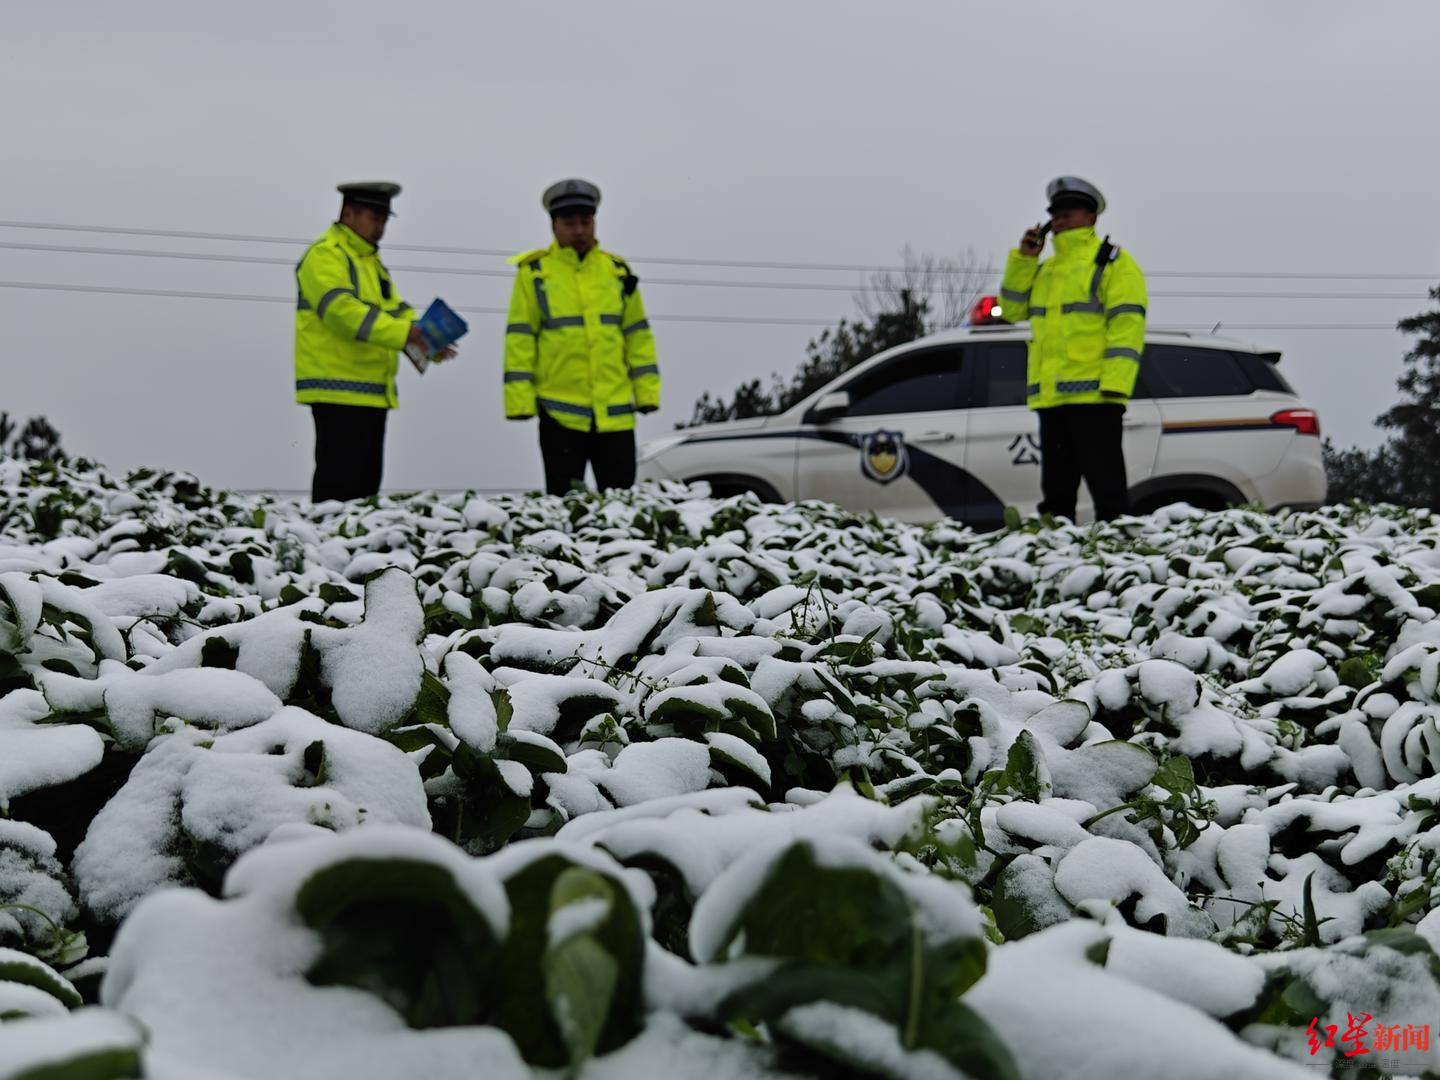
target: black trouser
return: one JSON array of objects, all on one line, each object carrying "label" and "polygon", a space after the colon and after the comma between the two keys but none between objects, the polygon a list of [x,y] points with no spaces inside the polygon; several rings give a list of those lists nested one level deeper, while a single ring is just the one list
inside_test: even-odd
[{"label": "black trouser", "polygon": [[1038,510],[1074,521],[1079,483],[1083,476],[1093,500],[1097,520],[1111,520],[1129,511],[1129,502],[1122,442],[1124,406],[1118,403],[1065,405],[1039,409],[1042,499]]},{"label": "black trouser", "polygon": [[563,495],[576,485],[583,485],[587,463],[591,466],[599,489],[632,487],[636,476],[636,447],[633,429],[614,432],[576,431],[564,426],[542,410],[539,415],[540,443],[546,479],[546,489],[549,494]]},{"label": "black trouser", "polygon": [[315,425],[315,467],[312,483],[312,501],[316,503],[329,499],[347,500],[365,498],[378,493],[382,479],[386,417],[389,410],[384,408],[323,403],[311,404]]}]

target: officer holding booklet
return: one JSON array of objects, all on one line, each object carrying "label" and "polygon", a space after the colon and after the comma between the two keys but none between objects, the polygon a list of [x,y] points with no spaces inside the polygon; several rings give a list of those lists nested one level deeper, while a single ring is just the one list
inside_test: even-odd
[{"label": "officer holding booklet", "polygon": [[311,245],[296,267],[298,297],[295,318],[295,387],[297,403],[311,407],[316,432],[312,501],[360,499],[378,494],[382,477],[386,415],[398,404],[396,381],[399,352],[404,349],[423,371],[423,360],[446,360],[456,355],[453,346],[435,347],[433,336],[428,339],[413,308],[403,300],[377,252],[401,185],[380,181],[339,184],[342,201],[339,219]]}]

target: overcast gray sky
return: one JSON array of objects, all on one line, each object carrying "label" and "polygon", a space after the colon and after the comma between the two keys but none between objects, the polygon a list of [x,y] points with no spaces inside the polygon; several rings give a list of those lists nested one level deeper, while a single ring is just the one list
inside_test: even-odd
[{"label": "overcast gray sky", "polygon": [[[1426,288],[1440,281],[1436,45],[1440,8],[1435,0],[965,3],[940,0],[512,3],[129,0],[125,3],[5,0],[0,59],[8,160],[0,184],[0,220],[313,238],[335,217],[339,180],[392,177],[405,185],[386,243],[520,250],[549,242],[538,194],[555,179],[580,174],[601,185],[600,243],[634,260],[656,329],[664,382],[662,411],[641,421],[641,438],[671,429],[701,393],[797,366],[808,339],[855,307],[850,292],[671,286],[654,278],[862,284],[863,274],[657,265],[640,257],[893,265],[904,245],[943,256],[971,248],[994,265],[1041,211],[1046,180],[1065,171],[1094,180],[1112,204],[1101,225],[1149,270],[1430,275],[1422,280],[1150,277],[1152,324],[1205,324],[1284,349],[1283,368],[1340,444],[1378,442],[1372,419],[1393,401],[1407,339],[1392,330],[1227,330],[1242,324],[1384,324],[1427,308]],[[212,485],[308,488],[312,425],[292,396],[293,310],[285,304],[0,289],[4,376],[0,410],[51,418],[69,450],[124,468],[148,463],[192,470]],[[390,417],[386,487],[508,487],[540,483],[535,427],[502,420],[500,362],[503,316],[475,314],[459,361],[420,377],[403,365],[400,410]],[[0,249],[0,280],[291,296],[297,246],[134,238],[0,227],[0,242],[284,257],[286,265],[239,264]],[[394,270],[403,293],[420,308],[438,294],[457,306],[505,306],[510,279]],[[388,265],[506,270],[503,258],[390,252]],[[813,318],[814,326],[666,321],[668,315]],[[1255,293],[1383,294],[1387,299],[1275,299]],[[1174,291],[1242,293],[1226,297],[1163,297]]]}]

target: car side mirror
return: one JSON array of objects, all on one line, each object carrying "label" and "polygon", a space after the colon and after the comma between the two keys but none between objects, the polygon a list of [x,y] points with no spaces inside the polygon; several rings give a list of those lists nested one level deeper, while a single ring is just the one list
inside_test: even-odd
[{"label": "car side mirror", "polygon": [[850,396],[846,390],[836,390],[823,395],[809,411],[806,419],[808,423],[826,424],[847,415],[850,407]]}]

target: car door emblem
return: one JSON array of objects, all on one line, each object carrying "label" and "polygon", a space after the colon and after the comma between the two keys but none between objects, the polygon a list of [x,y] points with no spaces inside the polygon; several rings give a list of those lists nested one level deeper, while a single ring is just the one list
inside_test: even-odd
[{"label": "car door emblem", "polygon": [[1007,450],[1012,453],[1012,465],[1041,465],[1040,445],[1035,435],[1018,435],[1009,443]]},{"label": "car door emblem", "polygon": [[903,440],[903,433],[880,430],[863,436],[861,446],[861,467],[863,475],[876,482],[886,485],[904,475],[908,467],[908,453]]}]

